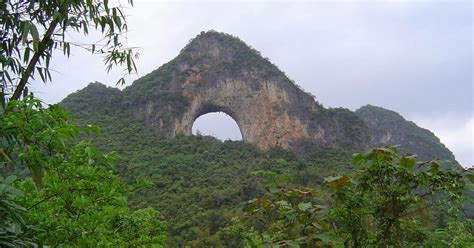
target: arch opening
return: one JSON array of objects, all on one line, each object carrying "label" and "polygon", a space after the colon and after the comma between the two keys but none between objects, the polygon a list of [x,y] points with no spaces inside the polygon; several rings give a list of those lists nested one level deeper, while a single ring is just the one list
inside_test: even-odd
[{"label": "arch opening", "polygon": [[192,135],[207,135],[212,136],[218,139],[223,141],[228,140],[238,141],[242,140],[242,133],[236,121],[229,115],[224,112],[217,111],[219,112],[212,112],[201,115],[194,120],[192,127]]}]

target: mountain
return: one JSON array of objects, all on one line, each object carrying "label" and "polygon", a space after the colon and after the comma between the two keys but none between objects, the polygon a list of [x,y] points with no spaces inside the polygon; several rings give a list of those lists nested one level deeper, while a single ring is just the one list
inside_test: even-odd
[{"label": "mountain", "polygon": [[168,247],[182,247],[187,245],[193,247],[240,247],[238,241],[221,229],[231,223],[232,218],[241,214],[241,203],[262,195],[266,192],[251,173],[256,170],[270,170],[281,173],[287,173],[293,176],[292,184],[316,187],[322,184],[325,177],[349,172],[353,170],[350,164],[352,154],[355,150],[319,147],[314,147],[304,160],[292,152],[278,147],[274,147],[262,152],[255,144],[239,141],[221,141],[209,136],[193,136],[179,135],[172,137],[156,134],[141,121],[134,118],[119,104],[124,98],[122,91],[97,83],[91,83],[85,88],[70,95],[60,104],[74,114],[76,123],[84,125],[95,124],[101,128],[101,135],[89,139],[103,152],[116,151],[121,157],[115,170],[124,182],[131,183],[140,178],[148,179],[153,183],[153,187],[141,190],[130,196],[131,208],[139,208],[144,206],[157,208],[168,222]]},{"label": "mountain", "polygon": [[222,111],[232,117],[240,128],[243,140],[252,143],[265,150],[273,146],[278,146],[296,151],[304,148],[303,142],[321,146],[345,148],[364,148],[368,139],[367,130],[363,122],[353,112],[343,109],[325,109],[316,101],[314,96],[303,91],[270,61],[262,57],[259,52],[252,48],[236,37],[226,34],[213,31],[201,33],[184,48],[178,56],[158,69],[139,79],[124,90],[124,105],[135,118],[143,121],[154,133],[172,137],[178,134],[190,135],[193,123],[199,116],[212,112]]},{"label": "mountain", "polygon": [[[239,216],[242,202],[263,195],[264,191],[251,172],[262,169],[292,175],[291,183],[298,186],[319,187],[326,176],[352,173],[351,154],[369,147],[390,144],[399,144],[426,159],[436,157],[446,160],[455,161],[451,152],[441,144],[434,134],[406,120],[395,112],[372,106],[365,106],[355,112],[341,108],[325,109],[309,94],[303,91],[275,66],[253,49],[237,38],[226,34],[211,31],[202,33],[190,42],[176,58],[134,82],[122,91],[96,82],[66,97],[60,104],[74,115],[78,124],[96,124],[102,129],[101,135],[89,139],[103,151],[117,151],[122,157],[115,170],[125,182],[130,183],[139,178],[145,178],[154,183],[152,187],[141,190],[130,196],[132,207],[152,206],[159,209],[169,224],[168,247],[239,247],[240,242],[221,229],[231,222],[232,217]],[[190,135],[190,127],[198,116],[212,111],[224,111],[236,120],[244,135],[244,141],[220,141],[212,137]],[[264,135],[262,141],[255,139]]]},{"label": "mountain", "polygon": [[[354,112],[341,108],[325,108],[315,100],[314,96],[305,92],[267,59],[262,57],[259,52],[247,45],[238,38],[231,35],[214,31],[207,31],[200,34],[186,45],[176,58],[137,80],[123,90],[110,89],[107,94],[105,88],[95,84],[84,89],[81,94],[90,94],[96,90],[103,93],[98,99],[89,99],[90,108],[96,112],[108,109],[120,109],[121,113],[140,121],[156,134],[171,137],[181,134],[191,135],[192,125],[198,117],[207,113],[221,111],[226,113],[234,119],[239,127],[244,141],[255,144],[263,150],[276,146],[290,149],[302,157],[308,157],[314,147],[329,147],[353,150],[359,150],[374,146],[393,145],[400,145],[418,154],[421,159],[437,158],[448,161],[447,164],[457,165],[453,155],[439,140],[434,134],[406,120],[395,112],[368,105]],[[76,109],[67,103],[74,94],[63,101],[75,115],[85,110]]]},{"label": "mountain", "polygon": [[414,123],[405,119],[399,113],[379,107],[370,105],[365,105],[354,112],[364,120],[368,127],[370,134],[370,141],[369,146],[376,147],[388,145],[398,145],[418,155],[419,160],[439,159],[443,161],[445,166],[459,166],[459,165],[451,151],[442,144],[438,137],[429,130],[419,127]]}]

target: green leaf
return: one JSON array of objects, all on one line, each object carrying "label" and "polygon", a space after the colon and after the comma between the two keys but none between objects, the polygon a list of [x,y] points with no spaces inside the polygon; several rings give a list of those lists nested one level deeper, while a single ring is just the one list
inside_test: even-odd
[{"label": "green leaf", "polygon": [[46,80],[43,72],[41,67],[38,67],[36,68],[43,82],[47,81]]},{"label": "green leaf", "polygon": [[335,189],[337,189],[345,185],[349,184],[350,180],[350,178],[344,175],[343,176],[327,177],[324,180],[330,188]]},{"label": "green leaf", "polygon": [[28,35],[30,31],[30,25],[31,25],[29,21],[26,21],[22,22],[23,27],[21,35],[22,39],[22,43],[25,44],[27,43],[28,39]]},{"label": "green leaf", "polygon": [[38,31],[35,25],[30,25],[29,28],[31,30],[29,30],[32,36],[34,42],[37,41],[35,42],[39,42],[39,36]]},{"label": "green leaf", "polygon": [[285,240],[284,243],[289,247],[295,248],[299,248],[300,246],[296,241],[290,240]]},{"label": "green leaf", "polygon": [[298,208],[302,211],[306,211],[311,208],[312,208],[312,203],[310,202],[306,203],[300,203],[298,204]]},{"label": "green leaf", "polygon": [[416,155],[411,155],[406,157],[404,156],[400,158],[400,165],[405,168],[406,168],[410,171],[411,171],[416,163]]},{"label": "green leaf", "polygon": [[280,191],[280,189],[276,187],[271,187],[270,186],[269,191],[274,194],[275,193],[281,192]]},{"label": "green leaf", "polygon": [[360,153],[354,153],[352,156],[352,163],[356,165],[358,165],[363,162],[364,158],[364,156]]},{"label": "green leaf", "polygon": [[17,178],[15,175],[11,175],[6,178],[5,179],[3,183],[9,185],[13,183]]},{"label": "green leaf", "polygon": [[327,233],[321,233],[314,236],[314,237],[320,240],[325,243],[329,242],[330,240],[331,242],[331,239]]}]

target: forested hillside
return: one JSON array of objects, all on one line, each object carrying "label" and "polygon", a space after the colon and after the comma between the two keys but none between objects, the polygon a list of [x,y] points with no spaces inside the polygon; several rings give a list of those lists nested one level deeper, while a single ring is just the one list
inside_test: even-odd
[{"label": "forested hillside", "polygon": [[150,206],[157,207],[168,221],[169,231],[168,243],[178,248],[184,244],[192,244],[198,247],[207,246],[229,245],[233,240],[223,234],[221,229],[230,223],[232,218],[241,215],[242,203],[265,194],[263,187],[251,173],[256,170],[271,170],[294,175],[292,182],[298,185],[317,187],[323,183],[324,177],[348,172],[351,168],[350,162],[352,152],[327,148],[314,149],[309,159],[305,160],[299,159],[294,153],[278,148],[263,153],[253,145],[239,141],[228,141],[222,142],[212,137],[200,136],[182,136],[171,138],[156,136],[140,122],[129,117],[116,107],[115,102],[120,96],[118,90],[94,82],[82,90],[69,96],[60,104],[76,116],[76,122],[80,124],[97,124],[103,132],[93,141],[102,151],[117,151],[122,157],[117,170],[122,178],[129,183],[140,177],[148,178],[155,186],[142,191],[131,199],[134,207]]},{"label": "forested hillside", "polygon": [[[61,105],[76,116],[75,122],[81,125],[97,124],[103,132],[92,140],[102,152],[116,151],[122,156],[116,171],[126,183],[131,183],[140,178],[148,179],[153,183],[153,187],[144,189],[131,196],[130,200],[133,208],[154,207],[160,211],[168,223],[168,232],[167,245],[171,247],[181,247],[185,245],[196,247],[222,246],[233,247],[242,245],[242,234],[236,234],[228,231],[228,227],[234,225],[232,218],[247,216],[244,210],[245,203],[253,199],[272,197],[259,177],[251,175],[256,171],[270,171],[290,177],[289,185],[319,189],[325,184],[325,178],[341,175],[353,175],[356,171],[351,162],[352,150],[342,150],[308,145],[307,150],[312,152],[303,159],[290,151],[279,148],[273,148],[266,152],[260,150],[254,145],[239,141],[220,141],[212,137],[202,136],[178,136],[172,139],[156,135],[141,122],[130,117],[119,105],[122,95],[119,90],[107,87],[99,83],[94,83],[62,100]],[[436,227],[435,217],[430,217],[434,227]]]},{"label": "forested hillside", "polygon": [[356,110],[356,113],[367,123],[371,137],[370,145],[374,147],[389,144],[402,144],[404,148],[416,153],[421,160],[426,160],[436,158],[444,161],[444,165],[448,167],[453,166],[455,167],[459,165],[451,151],[446,147],[434,133],[429,130],[419,127],[414,123],[405,119],[399,113],[379,107],[370,105],[366,105]]},{"label": "forested hillside", "polygon": [[[68,96],[58,104],[44,104],[28,86],[52,80],[50,63],[59,51],[68,57],[73,47],[102,57],[107,72],[119,65],[129,74],[137,71],[135,60],[139,56],[135,47],[128,47],[126,3],[94,0],[54,1],[22,1],[0,1],[0,86],[0,247],[338,247],[474,247],[473,195],[474,169],[460,168],[452,154],[432,132],[421,128],[394,112],[377,107],[365,106],[355,112],[342,108],[324,108],[313,95],[304,91],[266,58],[235,36],[211,30],[201,32],[172,60],[121,90],[95,82]],[[198,116],[217,111],[225,112],[237,122],[244,141],[222,141],[210,136],[192,135],[192,127]],[[90,33],[96,42],[84,38]],[[80,74],[90,73],[81,66]],[[126,84],[122,77],[116,84]]]}]

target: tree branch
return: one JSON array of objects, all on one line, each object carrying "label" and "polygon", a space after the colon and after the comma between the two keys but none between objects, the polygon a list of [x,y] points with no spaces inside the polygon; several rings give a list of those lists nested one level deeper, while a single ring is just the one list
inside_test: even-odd
[{"label": "tree branch", "polygon": [[47,44],[50,40],[56,28],[59,23],[58,19],[54,19],[51,23],[44,36],[38,46],[38,50],[35,53],[32,58],[29,62],[27,67],[11,98],[11,99],[15,100],[19,99],[29,79],[34,71],[35,68],[37,63],[39,62],[40,58],[46,49],[47,48]]}]

